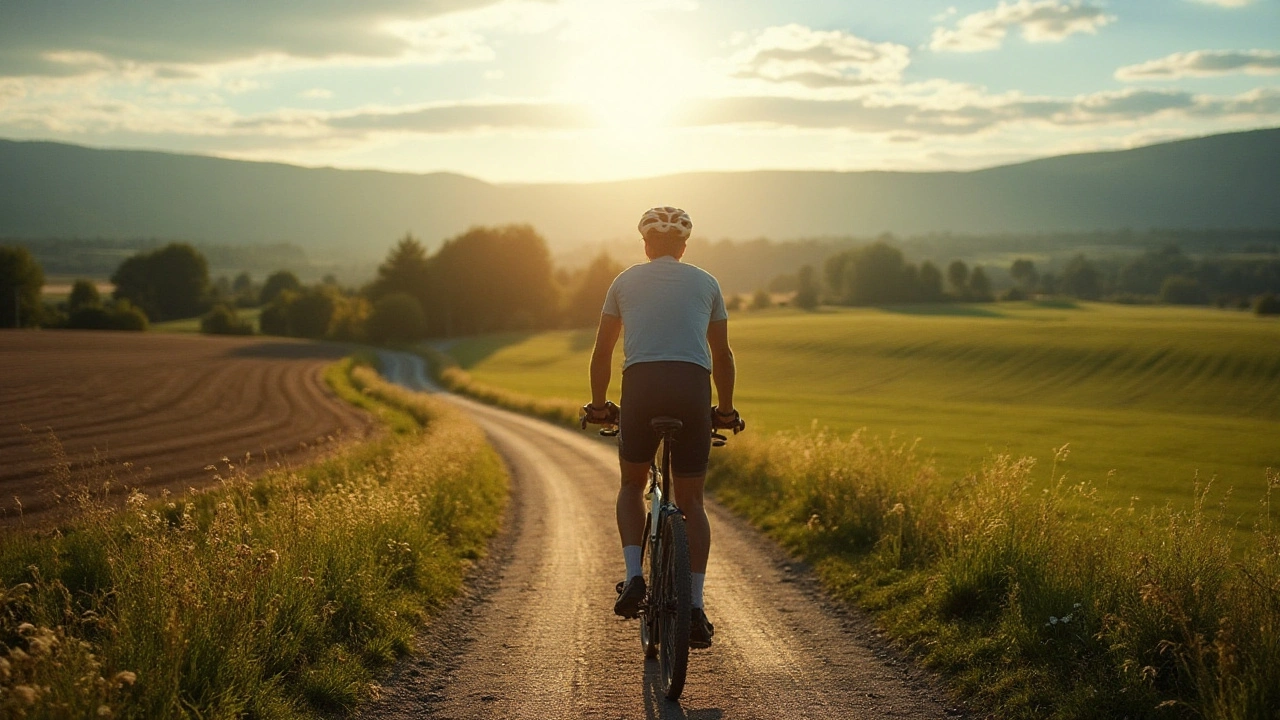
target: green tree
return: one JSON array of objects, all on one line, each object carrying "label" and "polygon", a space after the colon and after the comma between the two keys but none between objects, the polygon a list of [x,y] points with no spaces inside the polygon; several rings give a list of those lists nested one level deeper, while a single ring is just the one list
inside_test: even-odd
[{"label": "green tree", "polygon": [[232,288],[233,292],[240,294],[246,293],[251,291],[253,287],[253,283],[251,275],[246,271],[238,274],[233,281]]},{"label": "green tree", "polygon": [[862,305],[910,301],[916,292],[918,281],[916,268],[907,265],[901,251],[883,242],[876,242],[850,252],[850,257],[845,266],[845,274],[841,290],[841,300],[847,304]]},{"label": "green tree", "polygon": [[971,272],[969,277],[968,284],[970,296],[973,300],[980,302],[988,302],[994,299],[993,296],[991,283],[982,267],[977,265]]},{"label": "green tree", "polygon": [[410,234],[406,234],[391,250],[387,257],[377,270],[377,276],[366,291],[367,296],[375,302],[382,297],[394,293],[405,293],[417,299],[424,309],[429,305],[431,298],[431,263],[425,248],[421,242]]},{"label": "green tree", "polygon": [[935,302],[943,298],[942,277],[941,271],[931,261],[925,261],[920,265],[919,274],[920,299],[926,302]]},{"label": "green tree", "polygon": [[957,259],[948,264],[947,276],[954,293],[959,297],[967,297],[968,293],[969,270],[967,266],[963,261]]},{"label": "green tree", "polygon": [[820,298],[820,289],[815,268],[811,265],[805,265],[797,272],[797,287],[794,301],[796,306],[806,310],[813,310],[818,306]]},{"label": "green tree", "polygon": [[1268,292],[1258,296],[1255,301],[1253,307],[1255,314],[1262,316],[1276,315],[1280,315],[1280,297],[1273,293]]},{"label": "green tree", "polygon": [[259,304],[266,305],[272,302],[284,291],[291,291],[296,292],[301,290],[302,286],[298,279],[290,270],[279,270],[268,277],[264,283],[259,296]]},{"label": "green tree", "polygon": [[1101,297],[1101,279],[1095,266],[1082,254],[1077,254],[1066,266],[1058,283],[1060,291],[1067,295],[1081,299],[1090,300],[1095,300]]},{"label": "green tree", "polygon": [[369,339],[378,343],[411,343],[422,339],[426,334],[427,326],[425,314],[419,301],[410,294],[403,292],[395,292],[383,296],[373,303],[372,312],[368,319],[366,328]]},{"label": "green tree", "polygon": [[600,253],[581,274],[563,312],[569,327],[593,327],[598,323],[606,294],[613,281],[623,269],[621,265],[615,261],[606,253]]},{"label": "green tree", "polygon": [[79,279],[74,282],[68,301],[68,311],[72,313],[85,308],[94,307],[101,307],[102,301],[100,294],[96,286],[91,280]]},{"label": "green tree", "polygon": [[498,227],[476,227],[446,242],[430,261],[429,302],[425,305],[432,334],[451,336],[513,330],[528,330],[552,327],[556,320],[558,305],[551,260],[544,240],[530,225],[510,225]]},{"label": "green tree", "polygon": [[45,279],[42,268],[25,247],[11,246],[0,246],[0,327],[33,327],[39,324],[41,313],[41,294]]},{"label": "green tree", "polygon": [[172,243],[153,251],[139,253],[125,260],[117,269],[111,279],[116,286],[114,298],[127,300],[144,311],[151,319],[164,320],[190,317],[201,314],[206,306],[209,292],[208,264],[203,255],[190,245],[183,243]]},{"label": "green tree", "polygon": [[1146,295],[1155,295],[1161,292],[1165,278],[1176,275],[1190,275],[1194,264],[1176,245],[1167,244],[1161,247],[1149,250],[1124,266],[1120,271],[1117,281],[1118,290],[1124,292]]},{"label": "green tree", "polygon": [[1018,258],[1012,264],[1010,270],[1010,275],[1017,284],[1019,288],[1025,291],[1029,291],[1034,288],[1039,278],[1039,275],[1033,261],[1028,259]]}]

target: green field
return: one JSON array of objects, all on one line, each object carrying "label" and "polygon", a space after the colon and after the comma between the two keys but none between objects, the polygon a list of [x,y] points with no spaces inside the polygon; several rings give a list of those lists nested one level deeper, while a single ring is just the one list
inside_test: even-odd
[{"label": "green field", "polygon": [[[1234,489],[1226,501],[1231,516],[1247,527],[1256,515],[1269,467],[1280,467],[1280,321],[1231,311],[1075,303],[1006,303],[985,305],[916,306],[893,309],[827,309],[813,314],[782,310],[738,314],[729,325],[739,371],[737,403],[755,432],[822,427],[844,434],[864,427],[869,434],[919,441],[919,452],[932,456],[945,473],[965,474],[995,452],[1039,458],[1038,478],[1048,477],[1055,449],[1069,443],[1068,478],[1091,482],[1116,504],[1137,496],[1139,504],[1190,501],[1196,482],[1214,478],[1217,490]],[[587,400],[586,370],[593,337],[591,330],[467,338],[449,350],[477,381],[540,396]]]}]

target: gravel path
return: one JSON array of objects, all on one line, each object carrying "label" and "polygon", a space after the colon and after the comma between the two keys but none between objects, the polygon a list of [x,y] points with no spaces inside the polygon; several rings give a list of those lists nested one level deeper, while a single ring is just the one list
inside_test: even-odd
[{"label": "gravel path", "polygon": [[[616,452],[611,446],[542,422],[451,396],[471,412],[510,467],[515,487],[507,525],[461,599],[425,632],[417,652],[400,663],[364,716],[383,718],[811,718],[943,717],[948,715],[935,682],[892,651],[864,615],[839,608],[825,598],[810,575],[792,564],[774,544],[713,502],[710,506],[714,537],[706,590],[708,613],[717,628],[714,648],[693,652],[685,693],[678,704],[662,699],[656,664],[642,659],[637,623],[612,616],[613,586],[623,570],[614,520]],[[417,357],[385,352],[382,367],[391,379],[416,389],[433,390]]]}]

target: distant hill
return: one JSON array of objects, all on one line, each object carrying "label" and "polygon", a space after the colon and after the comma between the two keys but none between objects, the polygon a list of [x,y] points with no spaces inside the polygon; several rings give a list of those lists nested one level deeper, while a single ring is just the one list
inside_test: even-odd
[{"label": "distant hill", "polygon": [[805,172],[775,171],[685,174],[609,183],[496,185],[454,174],[413,174],[309,168],[156,152],[103,150],[45,142],[0,141],[0,237],[169,238],[209,243],[294,243],[312,250],[347,250],[362,255],[378,255],[408,230],[432,243],[478,224],[530,222],[557,248],[631,235],[640,211],[655,204],[677,204],[689,210],[701,237],[774,238],[950,231],[960,233],[1082,231],[1130,227],[1199,228],[1280,227],[1280,128],[1165,143],[1131,150],[1071,155],[970,172]]}]

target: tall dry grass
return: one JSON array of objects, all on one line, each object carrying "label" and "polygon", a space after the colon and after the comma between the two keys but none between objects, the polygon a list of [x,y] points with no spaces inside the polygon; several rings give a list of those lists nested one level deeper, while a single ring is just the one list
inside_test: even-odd
[{"label": "tall dry grass", "polygon": [[[344,396],[380,410],[403,431],[344,451],[309,468],[274,472],[253,481],[230,459],[213,469],[220,482],[208,491],[152,499],[134,491],[122,509],[112,509],[85,490],[71,496],[79,505],[78,518],[60,529],[41,532],[9,532],[0,538],[0,716],[18,718],[117,717],[282,718],[315,717],[349,708],[376,690],[375,671],[409,649],[416,626],[459,588],[465,569],[497,527],[507,492],[504,469],[476,427],[446,404],[390,386],[371,371],[347,362],[328,374],[336,390]],[[403,421],[406,413],[418,421],[411,432]]]},{"label": "tall dry grass", "polygon": [[445,353],[431,349],[421,351],[437,381],[449,391],[483,402],[568,427],[577,427],[580,415],[580,406],[571,401],[555,398],[538,397],[478,382],[471,375],[461,368],[453,358]]},{"label": "tall dry grass", "polygon": [[[1139,513],[1130,508],[1110,509],[1097,502],[1088,486],[1071,484],[1059,463],[1049,488],[1031,483],[1032,460],[997,455],[978,473],[958,480],[943,477],[902,442],[870,440],[859,433],[845,439],[820,432],[741,440],[714,459],[709,484],[718,497],[812,563],[835,593],[877,612],[890,631],[935,668],[943,670],[976,711],[998,717],[1101,718],[1126,717],[1275,718],[1280,710],[1280,541],[1270,503],[1280,477],[1269,472],[1267,494],[1260,502],[1253,543],[1245,551],[1233,550],[1231,529],[1223,527],[1203,487],[1192,510]],[[1065,447],[1055,463],[1067,460]]]}]

